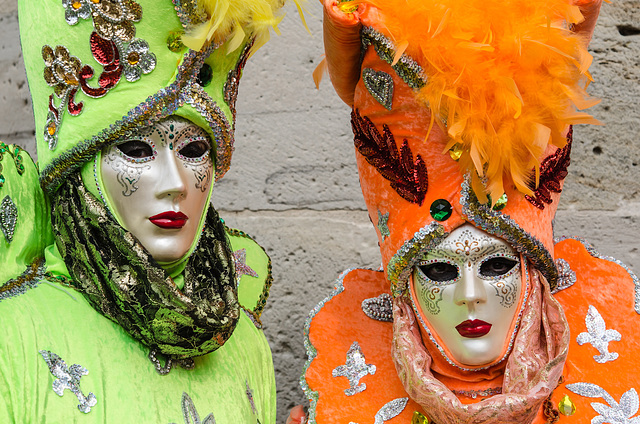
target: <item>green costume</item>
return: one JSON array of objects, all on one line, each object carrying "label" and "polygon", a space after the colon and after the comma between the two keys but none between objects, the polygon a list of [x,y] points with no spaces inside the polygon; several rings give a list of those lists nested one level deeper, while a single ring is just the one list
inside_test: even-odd
[{"label": "green costume", "polygon": [[25,0],[20,3],[21,38],[35,115],[39,163],[37,170],[26,151],[0,143],[0,323],[5,333],[0,344],[0,423],[275,423],[275,383],[270,351],[261,329],[260,317],[271,285],[270,262],[264,250],[242,232],[227,228],[211,206],[200,219],[202,231],[185,257],[170,267],[160,266],[132,234],[125,230],[101,191],[99,163],[102,150],[171,115],[178,115],[205,129],[213,142],[216,179],[228,170],[232,150],[237,88],[244,64],[252,51],[266,41],[270,29],[278,23],[279,1],[139,0]]}]

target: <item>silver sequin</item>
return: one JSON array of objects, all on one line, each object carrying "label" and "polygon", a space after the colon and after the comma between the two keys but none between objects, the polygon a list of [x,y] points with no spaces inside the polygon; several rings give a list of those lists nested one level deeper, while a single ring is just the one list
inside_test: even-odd
[{"label": "silver sequin", "polygon": [[589,242],[582,238],[578,237],[571,237],[564,236],[553,239],[555,244],[567,239],[573,239],[582,243],[586,250],[594,257],[613,262],[622,267],[631,277],[635,287],[634,306],[636,313],[640,314],[640,278],[633,273],[630,268],[620,261],[612,257],[600,254]]},{"label": "silver sequin", "polygon": [[376,365],[366,364],[365,357],[357,341],[354,341],[346,355],[346,365],[341,365],[335,368],[332,373],[333,378],[342,376],[348,379],[350,387],[344,391],[347,396],[352,396],[365,390],[367,385],[364,383],[359,384],[360,379],[369,374],[374,375],[376,370]]},{"label": "silver sequin", "polygon": [[13,239],[15,229],[17,222],[18,215],[18,211],[16,206],[10,197],[7,194],[0,205],[0,228],[2,231],[6,240],[10,243]]},{"label": "silver sequin", "polygon": [[599,415],[592,418],[591,423],[596,424],[610,423],[611,424],[636,424],[640,423],[640,416],[633,417],[638,411],[640,404],[640,400],[638,394],[633,387],[622,395],[619,403],[609,394],[602,388],[594,384],[579,382],[580,383],[568,384],[565,387],[572,392],[581,396],[593,398],[603,398],[609,405],[596,402],[590,404]]},{"label": "silver sequin", "polygon": [[361,307],[363,311],[368,317],[379,321],[388,322],[392,322],[393,320],[391,296],[387,293],[383,293],[376,297],[363,300],[361,304]]},{"label": "silver sequin", "polygon": [[378,215],[378,220],[377,227],[379,230],[383,241],[388,237],[390,236],[390,232],[388,226],[389,212],[382,214],[379,210],[377,211]]},{"label": "silver sequin", "polygon": [[[388,421],[397,416],[403,411],[406,406],[408,402],[408,398],[399,398],[389,402],[382,407],[375,415],[374,420],[374,424],[382,424],[387,421]],[[357,423],[351,422],[349,424],[355,424]]]},{"label": "silver sequin", "polygon": [[80,389],[80,381],[81,377],[88,374],[88,370],[80,365],[74,364],[68,368],[64,360],[54,353],[44,350],[40,350],[39,352],[47,364],[50,371],[57,379],[53,381],[52,387],[54,392],[59,396],[63,396],[65,388],[69,390],[77,396],[79,402],[78,409],[84,413],[89,413],[92,407],[96,405],[97,401],[96,396],[90,392],[86,397]]},{"label": "silver sequin", "polygon": [[393,78],[385,72],[376,70],[369,68],[364,68],[362,72],[362,77],[364,85],[371,95],[384,107],[388,110],[392,110],[394,87]]},{"label": "silver sequin", "polygon": [[586,325],[588,332],[580,333],[577,337],[577,343],[580,345],[587,343],[591,344],[600,354],[594,356],[595,361],[599,363],[604,363],[617,359],[620,354],[613,352],[609,352],[609,343],[612,341],[621,341],[621,334],[616,330],[607,328],[604,320],[596,308],[590,305],[585,320]]},{"label": "silver sequin", "polygon": [[189,395],[185,392],[183,392],[182,397],[182,410],[185,424],[216,424],[213,414],[211,413],[208,415],[201,421],[198,413],[192,400]]},{"label": "silver sequin", "polygon": [[558,272],[558,286],[551,292],[554,294],[571,286],[577,281],[576,274],[571,268],[569,264],[566,260],[560,258],[555,261]]}]

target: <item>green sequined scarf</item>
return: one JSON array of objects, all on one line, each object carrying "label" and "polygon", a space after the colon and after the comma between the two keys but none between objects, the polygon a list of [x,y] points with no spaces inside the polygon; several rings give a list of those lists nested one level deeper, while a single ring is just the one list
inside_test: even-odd
[{"label": "green sequined scarf", "polygon": [[88,192],[77,174],[65,181],[52,199],[52,222],[57,244],[72,278],[72,285],[83,294],[97,311],[120,325],[134,338],[150,348],[175,359],[204,355],[218,349],[231,336],[239,317],[239,307],[232,255],[223,225],[214,209],[210,206],[200,243],[190,258],[184,272],[184,286],[182,291],[178,289],[171,278],[151,256],[132,234],[119,225],[101,202]]}]

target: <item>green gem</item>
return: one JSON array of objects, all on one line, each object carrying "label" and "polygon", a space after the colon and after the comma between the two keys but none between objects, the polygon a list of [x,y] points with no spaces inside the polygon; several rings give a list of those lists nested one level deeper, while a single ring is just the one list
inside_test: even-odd
[{"label": "green gem", "polygon": [[181,41],[182,32],[171,31],[167,39],[167,46],[170,51],[175,52],[180,52],[187,47]]},{"label": "green gem", "polygon": [[448,219],[451,215],[453,211],[451,204],[447,200],[443,199],[438,199],[433,202],[430,208],[430,213],[433,218],[438,221],[444,221]]},{"label": "green gem", "polygon": [[560,413],[566,416],[570,416],[576,413],[576,407],[575,405],[571,400],[568,395],[565,395],[559,403],[558,405],[558,409]]},{"label": "green gem", "polygon": [[0,175],[0,187],[2,187],[4,185],[5,181],[5,177],[2,175]]},{"label": "green gem", "polygon": [[204,87],[208,86],[211,82],[213,77],[213,71],[210,65],[206,64],[203,64],[198,74],[197,79],[198,84]]},{"label": "green gem", "polygon": [[504,194],[498,199],[493,207],[493,210],[498,211],[499,211],[505,208],[507,204],[508,199],[506,193],[502,193]]},{"label": "green gem", "polygon": [[430,422],[428,418],[424,415],[418,411],[414,411],[414,413],[412,417],[411,424],[429,424]]}]

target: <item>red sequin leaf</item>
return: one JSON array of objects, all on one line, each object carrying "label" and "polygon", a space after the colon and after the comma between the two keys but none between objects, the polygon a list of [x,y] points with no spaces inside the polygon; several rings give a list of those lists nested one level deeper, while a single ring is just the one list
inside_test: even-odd
[{"label": "red sequin leaf", "polygon": [[92,32],[90,39],[90,44],[92,53],[97,62],[103,65],[108,65],[114,62],[117,55],[117,48],[115,44],[111,41],[103,38],[99,36],[96,32]]},{"label": "red sequin leaf", "polygon": [[551,192],[558,193],[562,192],[561,183],[568,174],[568,168],[570,164],[570,157],[573,132],[572,126],[567,135],[567,144],[562,148],[545,158],[540,167],[540,178],[538,188],[531,182],[530,187],[534,192],[534,196],[524,196],[529,202],[539,209],[544,210],[546,204],[550,204],[554,201],[551,197]]},{"label": "red sequin leaf", "polygon": [[422,205],[428,188],[428,175],[426,166],[419,154],[414,161],[412,153],[406,138],[403,142],[399,152],[393,135],[388,127],[384,124],[382,134],[373,124],[369,118],[360,116],[357,111],[352,111],[352,126],[354,134],[354,144],[360,153],[386,180],[390,181],[390,185],[401,197],[410,202]]},{"label": "red sequin leaf", "polygon": [[84,106],[83,102],[75,103],[75,95],[79,89],[75,88],[70,91],[70,93],[68,99],[67,106],[68,112],[73,116],[75,116],[79,115],[82,111]]}]

